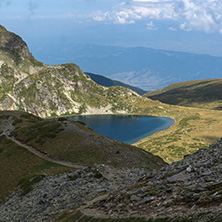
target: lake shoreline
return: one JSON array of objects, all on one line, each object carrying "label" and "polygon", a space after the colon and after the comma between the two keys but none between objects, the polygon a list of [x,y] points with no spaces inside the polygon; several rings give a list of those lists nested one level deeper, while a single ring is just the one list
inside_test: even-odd
[{"label": "lake shoreline", "polygon": [[[171,117],[166,117],[169,118],[173,119],[174,122],[171,124],[171,126],[166,129],[158,130],[158,131],[153,133],[148,136],[142,138],[138,141],[130,145],[137,146],[136,144],[141,142],[139,141],[141,141],[157,133],[169,130],[170,129],[171,129],[176,122],[175,118]],[[160,117],[165,117],[163,116],[162,116]]]},{"label": "lake shoreline", "polygon": [[136,144],[140,142],[140,141],[145,139],[155,134],[160,132],[169,130],[176,122],[176,119],[174,117],[164,116],[150,115],[144,114],[146,115],[140,114],[101,114],[95,113],[97,114],[86,114],[68,115],[64,115],[56,117],[48,118],[46,119],[55,119],[62,118],[75,117],[92,116],[127,116],[143,117],[162,118],[169,118],[173,120],[173,123],[166,129],[161,129],[154,132],[147,136],[145,136],[137,141],[129,144],[135,146],[136,146]]},{"label": "lake shoreline", "polygon": [[175,122],[175,119],[171,117],[161,116],[156,116],[136,114],[111,114],[101,115],[97,114],[95,115],[77,115],[63,116],[63,118],[67,118],[68,120],[77,121],[85,123],[88,127],[92,129],[96,132],[104,136],[108,136],[109,137],[131,145],[136,143],[158,132],[167,130],[173,126]]},{"label": "lake shoreline", "polygon": [[55,117],[48,117],[43,119],[56,119],[64,117],[64,118],[68,117],[77,116],[75,117],[82,116],[121,116],[119,115],[124,116],[132,116],[147,117],[163,117],[170,118],[174,120],[174,121],[173,125],[176,121],[176,119],[174,117],[164,116],[151,115],[143,114],[127,114],[123,113],[115,114],[101,114],[95,113],[97,114],[77,114],[63,115]]}]

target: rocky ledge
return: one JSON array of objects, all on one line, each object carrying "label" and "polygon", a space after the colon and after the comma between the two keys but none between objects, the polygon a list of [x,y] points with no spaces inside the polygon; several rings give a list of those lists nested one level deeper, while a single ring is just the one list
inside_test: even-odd
[{"label": "rocky ledge", "polygon": [[130,188],[126,188],[120,193],[116,193],[110,196],[106,199],[96,203],[91,208],[111,217],[130,217],[143,216],[147,218],[162,218],[167,217],[176,218],[181,217],[183,218],[194,219],[190,221],[209,221],[209,218],[217,218],[217,221],[222,221],[222,138],[221,140],[212,145],[208,148],[201,149],[195,153],[185,156],[183,160],[171,164],[162,168],[158,171],[153,171],[146,176],[140,179],[140,182]]}]

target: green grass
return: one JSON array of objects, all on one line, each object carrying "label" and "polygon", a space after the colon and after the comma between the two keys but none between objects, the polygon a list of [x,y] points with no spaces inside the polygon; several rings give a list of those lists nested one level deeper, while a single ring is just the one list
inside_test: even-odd
[{"label": "green grass", "polygon": [[[75,221],[82,222],[149,222],[144,218],[123,218],[119,219],[105,218],[94,218],[89,216],[85,216],[79,211],[78,211],[74,213],[64,213],[60,216],[59,216],[54,220],[57,222],[71,222]],[[152,222],[152,221],[148,221],[150,222]],[[156,222],[158,222],[157,220]],[[163,220],[162,222],[164,222]]]},{"label": "green grass", "polygon": [[[57,134],[64,130],[61,126],[60,122],[53,121],[49,120],[42,121],[42,119],[31,116],[33,115],[22,114],[20,119],[16,119],[13,124],[15,125],[20,124],[20,127],[17,127],[13,133],[12,131],[12,135],[16,138],[18,138],[28,144],[35,146],[35,144],[39,144],[43,145],[46,141],[47,139],[51,139],[56,138]],[[23,118],[25,122],[22,127],[21,123]]]},{"label": "green grass", "polygon": [[63,117],[61,117],[57,119],[59,120],[57,121],[66,121],[67,119]]},{"label": "green grass", "polygon": [[184,118],[181,120],[180,119],[179,126],[182,128],[184,128],[190,125],[189,121],[194,120],[200,120],[200,116],[197,114],[194,116],[192,116]]},{"label": "green grass", "polygon": [[[3,152],[0,152],[0,166],[1,170],[0,179],[0,202],[1,202],[20,185],[22,185],[24,189],[24,194],[28,192],[31,188],[33,184],[37,182],[43,176],[40,176],[44,173],[51,175],[64,172],[69,170],[71,168],[64,167],[44,160],[36,156],[25,149],[10,141],[3,135],[0,139],[0,150]],[[28,183],[28,180],[32,179],[33,178],[32,182]],[[21,183],[22,181],[27,183]]]},{"label": "green grass", "polygon": [[31,120],[36,120],[40,121],[43,120],[39,117],[32,115],[28,113],[22,113],[20,116],[20,118]]},{"label": "green grass", "polygon": [[[68,127],[62,131],[54,138],[49,138],[53,140],[47,141],[41,146],[35,145],[38,149],[51,155],[63,159],[82,165],[88,165],[92,166],[95,164],[108,164],[116,166],[128,166],[130,167],[135,166],[139,167],[150,168],[155,167],[155,161],[159,162],[154,157],[153,161],[149,161],[149,154],[146,155],[138,149],[122,143],[118,143],[113,141],[111,142],[107,139],[85,127],[85,125],[78,123],[72,123],[77,126],[75,132]],[[122,150],[118,156],[116,154],[117,150]]]}]

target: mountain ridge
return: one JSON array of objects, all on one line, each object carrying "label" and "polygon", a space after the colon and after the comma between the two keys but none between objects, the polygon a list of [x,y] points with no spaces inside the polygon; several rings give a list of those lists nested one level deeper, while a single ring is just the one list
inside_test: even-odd
[{"label": "mountain ridge", "polygon": [[142,95],[146,93],[146,91],[137,87],[130,85],[124,83],[119,81],[108,78],[102,75],[86,72],[84,73],[88,75],[89,75],[91,79],[97,83],[98,84],[106,87],[115,86],[121,86],[125,88],[128,88],[136,92],[140,95]]},{"label": "mountain ridge", "polygon": [[210,109],[221,110],[222,108],[222,78],[218,79],[211,79],[191,81],[172,84],[162,89],[146,93],[144,96],[156,100],[169,104],[175,105],[190,106]]}]

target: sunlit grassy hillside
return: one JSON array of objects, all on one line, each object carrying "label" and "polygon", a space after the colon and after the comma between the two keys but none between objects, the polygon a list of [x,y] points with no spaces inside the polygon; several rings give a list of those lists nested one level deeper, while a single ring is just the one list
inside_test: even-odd
[{"label": "sunlit grassy hillside", "polygon": [[143,96],[166,103],[174,105],[180,105],[184,106],[205,108],[209,109],[222,110],[222,79],[208,79],[206,80],[202,80],[183,82],[170,85],[160,90],[153,91],[147,93]]}]

